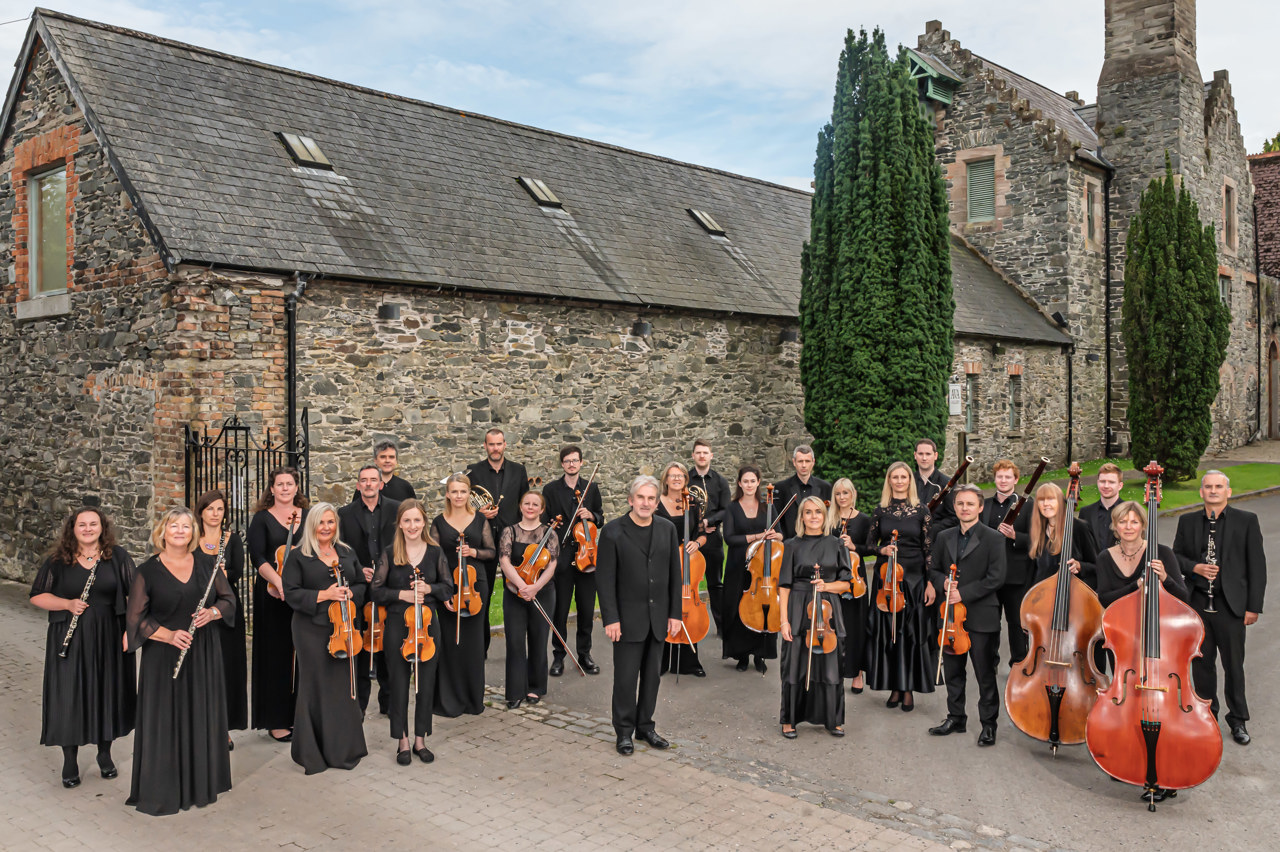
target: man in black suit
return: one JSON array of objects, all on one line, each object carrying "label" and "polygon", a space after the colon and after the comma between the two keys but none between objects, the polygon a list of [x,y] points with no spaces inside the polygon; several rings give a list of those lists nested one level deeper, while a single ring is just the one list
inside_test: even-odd
[{"label": "man in black suit", "polygon": [[[382,492],[383,482],[380,469],[374,465],[365,465],[358,473],[357,492],[352,501],[338,510],[341,540],[353,548],[367,583],[371,581],[383,549],[393,543],[399,502],[385,497]],[[356,670],[363,675],[375,672],[379,684],[378,701],[380,712],[385,715],[387,702],[387,677],[385,659],[381,653],[374,656],[372,668],[367,648],[357,656]],[[370,677],[360,677],[357,681],[357,696],[363,713],[367,707],[371,690]],[[360,618],[360,629],[367,627]]]},{"label": "man in black suit", "polygon": [[[1204,623],[1205,633],[1200,656],[1192,661],[1192,676],[1196,693],[1211,700],[1211,709],[1216,719],[1220,709],[1217,688],[1217,656],[1221,654],[1224,672],[1224,693],[1228,710],[1226,719],[1236,743],[1247,745],[1251,739],[1246,727],[1249,716],[1245,692],[1244,664],[1246,627],[1255,623],[1262,611],[1266,580],[1266,563],[1263,542],[1257,515],[1226,505],[1231,493],[1228,476],[1213,469],[1204,474],[1200,490],[1205,509],[1179,517],[1173,548],[1191,593],[1190,602]],[[1214,612],[1207,611],[1212,587]],[[1208,549],[1212,541],[1212,560]]]},{"label": "man in black suit", "polygon": [[383,439],[375,445],[374,452],[375,461],[380,470],[383,484],[382,489],[384,496],[392,500],[401,501],[408,499],[416,499],[416,493],[412,485],[395,473],[398,466],[398,449],[395,441]]},{"label": "man in black suit", "polygon": [[815,464],[815,457],[812,448],[807,445],[799,445],[793,450],[792,463],[796,473],[792,476],[775,484],[775,504],[780,508],[791,504],[777,527],[785,539],[797,536],[798,505],[808,496],[815,495],[826,501],[830,501],[832,494],[832,487],[830,483],[812,475]]},{"label": "man in black suit", "polygon": [[[916,488],[918,497],[921,503],[927,506],[946,486],[949,478],[936,468],[938,454],[935,442],[928,438],[921,438],[916,443],[914,450]],[[938,506],[931,511],[931,527],[934,538],[940,532],[956,525],[957,521],[952,503],[954,498],[954,494],[948,494]]]},{"label": "man in black suit", "polygon": [[1078,518],[1086,524],[1092,535],[1096,553],[1100,554],[1108,548],[1114,546],[1117,540],[1111,525],[1111,511],[1119,503],[1122,480],[1120,468],[1111,462],[1100,466],[1097,476],[1097,486],[1101,499],[1079,510]]},{"label": "man in black suit", "polygon": [[702,512],[702,531],[706,536],[706,542],[698,549],[703,556],[706,568],[705,573],[710,608],[716,627],[717,635],[721,634],[723,584],[724,542],[719,529],[732,499],[732,493],[728,482],[723,475],[711,468],[713,456],[712,448],[706,440],[700,438],[694,441],[692,452],[693,464],[688,473],[688,485],[691,490],[696,487],[706,493],[708,501]]},{"label": "man in black suit", "polygon": [[1027,591],[1032,573],[1028,556],[1030,541],[1029,530],[1033,507],[1023,506],[1013,525],[1002,523],[1018,499],[1015,491],[1020,472],[1011,460],[1001,459],[993,466],[993,476],[996,487],[996,495],[984,503],[980,517],[982,524],[998,531],[1005,539],[1006,575],[998,596],[1007,627],[1010,652],[1010,667],[1025,658],[1028,652],[1027,636],[1020,623],[1020,607]]},{"label": "man in black suit", "polygon": [[[559,456],[564,475],[546,485],[543,491],[546,506],[542,519],[548,523],[559,515],[566,521],[559,535],[564,544],[560,548],[556,569],[552,579],[555,586],[555,603],[552,620],[560,636],[567,636],[567,620],[571,602],[577,602],[576,654],[580,664],[588,675],[600,674],[600,668],[591,657],[593,619],[596,603],[596,578],[594,566],[586,571],[579,571],[576,562],[579,547],[571,528],[580,521],[590,521],[598,526],[603,523],[602,497],[598,485],[593,480],[589,486],[579,477],[583,463],[581,447],[567,444],[560,451]],[[563,674],[566,649],[559,639],[552,635],[553,660],[548,673],[557,677]],[[582,494],[581,506],[575,492]]]},{"label": "man in black suit", "polygon": [[[484,443],[487,459],[472,464],[466,471],[473,487],[483,487],[493,499],[493,505],[478,511],[489,521],[495,543],[499,542],[504,529],[517,523],[520,518],[519,505],[522,497],[529,489],[528,476],[524,465],[505,459],[506,444],[504,432],[496,427],[485,432]],[[497,559],[482,564],[492,594],[500,593],[496,585]],[[486,600],[481,615],[484,627],[484,644],[486,655],[490,644],[489,600]]]},{"label": "man in black suit", "polygon": [[629,513],[605,525],[600,534],[597,569],[597,585],[605,634],[614,644],[614,679],[611,715],[616,733],[618,754],[629,755],[634,751],[633,735],[657,749],[666,749],[670,743],[656,733],[652,716],[657,704],[662,650],[668,636],[675,638],[682,630],[680,590],[680,546],[675,526],[665,519],[653,517],[658,503],[659,484],[652,476],[639,476],[628,487]]},{"label": "man in black suit", "polygon": [[[938,594],[954,605],[962,602],[967,609],[965,626],[972,643],[967,656],[971,658],[979,690],[978,706],[982,730],[977,742],[980,747],[995,744],[1000,699],[996,676],[998,662],[1001,609],[998,593],[1004,583],[1006,571],[1005,538],[979,521],[983,502],[981,491],[971,484],[956,488],[954,503],[958,525],[941,533],[933,545],[930,578]],[[943,667],[948,697],[948,716],[940,725],[929,729],[931,735],[943,736],[966,731],[966,655],[943,653]],[[953,587],[948,583],[951,564],[957,565],[957,581]]]}]

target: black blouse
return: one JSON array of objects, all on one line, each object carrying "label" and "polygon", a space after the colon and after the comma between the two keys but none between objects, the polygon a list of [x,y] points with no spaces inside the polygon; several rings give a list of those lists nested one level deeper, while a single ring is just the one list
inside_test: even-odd
[{"label": "black blouse", "polygon": [[[318,593],[336,583],[334,570],[317,556],[305,556],[300,548],[295,547],[284,567],[282,581],[286,603],[297,613],[311,617],[313,623],[323,625],[329,623],[328,606],[332,601],[319,602]],[[353,593],[352,602],[357,610],[363,605],[366,589],[364,575],[353,550],[345,545],[338,545],[337,550],[340,571]]]},{"label": "black blouse", "polygon": [[[410,589],[414,576],[413,565],[395,563],[393,556],[393,546],[389,546],[383,551],[373,578],[370,592],[371,600],[394,611],[402,611],[411,605],[399,598],[400,592]],[[423,602],[433,605],[448,599],[454,593],[449,566],[440,547],[430,544],[417,566],[423,581],[431,587]]]},{"label": "black blouse", "polygon": [[[686,544],[684,514],[671,515],[667,510],[661,499],[658,499],[655,516],[663,518],[671,522],[676,528],[678,541],[682,544]],[[696,502],[690,501],[691,507],[689,517],[689,534],[695,540],[701,534],[701,508]]]},{"label": "black blouse", "polygon": [[236,610],[235,599],[224,573],[217,571],[210,595],[201,599],[214,568],[215,559],[194,552],[192,574],[185,584],[178,579],[163,562],[158,554],[151,557],[138,567],[130,590],[126,618],[129,651],[135,651],[161,627],[174,631],[188,629],[196,607],[214,606],[218,608],[225,624],[234,626]]},{"label": "black blouse", "polygon": [[[90,602],[109,600],[116,615],[122,616],[126,614],[126,602],[135,572],[134,562],[125,550],[117,544],[108,557],[98,563],[90,593]],[[70,565],[50,556],[41,566],[30,589],[30,597],[48,593],[69,600],[79,599],[89,576],[89,571],[76,562]],[[67,610],[48,611],[49,623],[60,623],[71,619],[71,612]]]},{"label": "black blouse", "polygon": [[[1145,547],[1142,555],[1132,575],[1126,576],[1122,573],[1110,550],[1106,549],[1099,555],[1095,564],[1098,597],[1104,607],[1108,607],[1117,600],[1138,589],[1138,579],[1143,576],[1147,563]],[[1167,591],[1183,601],[1188,600],[1189,594],[1176,557],[1171,548],[1160,545],[1157,552],[1158,557],[1165,567],[1166,577],[1163,584]]]}]

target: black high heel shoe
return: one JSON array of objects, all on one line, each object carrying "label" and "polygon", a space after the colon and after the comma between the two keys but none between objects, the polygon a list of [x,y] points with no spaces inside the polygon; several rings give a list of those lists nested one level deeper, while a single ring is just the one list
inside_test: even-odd
[{"label": "black high heel shoe", "polygon": [[894,708],[899,706],[903,694],[897,690],[893,690],[889,698],[885,703],[885,706],[889,708]]}]

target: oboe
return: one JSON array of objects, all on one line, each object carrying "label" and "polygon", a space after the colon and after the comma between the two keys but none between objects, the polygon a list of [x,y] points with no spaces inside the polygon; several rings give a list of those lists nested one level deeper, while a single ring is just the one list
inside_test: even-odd
[{"label": "oboe", "polygon": [[[200,598],[188,629],[188,633],[192,635],[194,643],[194,633],[197,628],[195,622],[214,585],[217,575],[222,569],[225,557],[225,548],[230,535],[224,532],[221,539],[216,563],[203,594]],[[177,678],[190,645],[185,648],[181,649],[173,672],[173,679]]]},{"label": "oboe", "polygon": [[[80,613],[76,612],[72,615],[70,623],[58,653],[59,657],[66,658],[72,637],[77,627]],[[88,597],[96,576],[96,570],[101,560],[101,552],[99,552],[89,571],[89,576],[79,598],[80,602],[87,602]]]},{"label": "oboe", "polygon": [[[1210,514],[1209,519],[1209,530],[1206,548],[1206,563],[1216,566],[1218,565],[1216,550],[1215,538],[1217,515]],[[1216,613],[1217,611],[1214,607],[1214,591],[1215,579],[1210,579],[1208,585],[1208,597],[1207,606],[1204,612],[1209,613]]]}]

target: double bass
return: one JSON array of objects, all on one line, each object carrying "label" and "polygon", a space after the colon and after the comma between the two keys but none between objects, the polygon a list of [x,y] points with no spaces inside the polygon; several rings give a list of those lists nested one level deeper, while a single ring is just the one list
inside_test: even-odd
[{"label": "double bass", "polygon": [[1076,503],[1079,496],[1080,465],[1072,462],[1063,518],[1061,555],[1057,572],[1033,586],[1027,593],[1020,608],[1020,623],[1029,636],[1027,657],[1012,667],[1005,689],[1006,710],[1013,724],[1027,735],[1048,743],[1056,757],[1058,746],[1084,743],[1086,719],[1107,679],[1095,666],[1095,646],[1101,641],[1103,609],[1095,592],[1069,570]]},{"label": "double bass", "polygon": [[[780,573],[784,551],[784,545],[766,537],[750,545],[747,554],[747,569],[749,580],[738,605],[740,619],[745,627],[755,632],[779,633],[781,612],[777,580]],[[771,483],[766,488],[766,535],[774,529],[796,498],[794,495],[776,519],[773,515],[774,497],[774,487]]]},{"label": "double bass", "polygon": [[[672,644],[693,646],[706,637],[710,627],[710,617],[708,605],[701,599],[699,588],[705,573],[705,560],[701,553],[696,550],[691,554],[683,543],[680,547],[681,588],[681,611],[682,629],[680,635],[674,637],[668,636],[666,641]],[[684,488],[681,497],[681,508],[684,518],[684,539],[686,543],[691,540],[691,509],[692,505],[689,488]]]},{"label": "double bass", "polygon": [[[1101,769],[1117,780],[1143,787],[1149,810],[1154,812],[1158,791],[1183,789],[1199,785],[1213,775],[1222,759],[1223,743],[1220,727],[1210,711],[1210,702],[1195,694],[1190,671],[1191,660],[1199,656],[1205,628],[1196,611],[1166,590],[1150,564],[1158,558],[1156,520],[1160,500],[1162,467],[1153,460],[1145,468],[1148,518],[1146,564],[1140,588],[1113,603],[1101,618],[1106,645],[1116,657],[1115,676],[1088,716],[1086,735],[1089,752]],[[1179,570],[1174,564],[1165,570]]]}]

